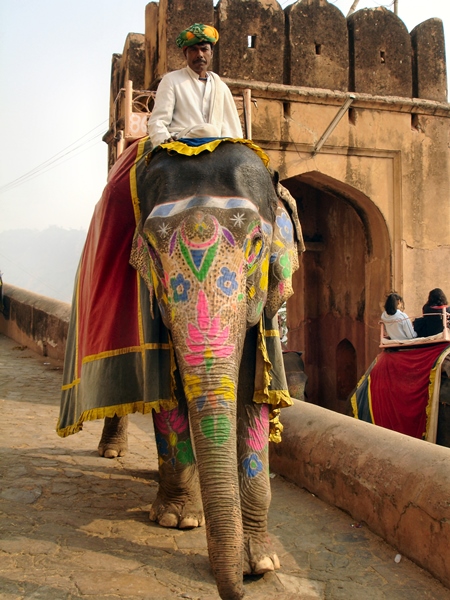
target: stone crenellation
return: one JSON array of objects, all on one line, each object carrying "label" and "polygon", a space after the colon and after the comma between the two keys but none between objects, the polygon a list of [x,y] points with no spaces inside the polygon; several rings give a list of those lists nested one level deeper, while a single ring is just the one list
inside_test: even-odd
[{"label": "stone crenellation", "polygon": [[399,17],[383,7],[359,10],[346,19],[340,10],[326,0],[300,0],[283,10],[277,0],[220,0],[215,7],[212,0],[162,0],[146,5],[145,34],[129,34],[123,55],[114,55],[112,93],[123,84],[126,77],[132,79],[136,88],[152,89],[164,73],[184,66],[184,57],[175,43],[178,32],[193,22],[203,22],[215,25],[221,36],[215,52],[213,69],[220,75],[235,80],[247,80],[371,94],[381,96],[396,96],[447,102],[446,66],[443,24],[440,19],[434,18],[421,23],[410,33]]}]

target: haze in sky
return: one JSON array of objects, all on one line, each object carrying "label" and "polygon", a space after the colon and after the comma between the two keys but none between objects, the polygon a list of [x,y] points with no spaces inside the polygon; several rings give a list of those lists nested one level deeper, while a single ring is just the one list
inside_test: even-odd
[{"label": "haze in sky", "polygon": [[[2,118],[2,144],[0,166],[0,232],[20,228],[43,229],[54,224],[69,229],[87,229],[95,205],[101,194],[107,176],[107,146],[101,139],[108,128],[110,72],[112,53],[121,53],[128,32],[144,33],[145,0],[78,0],[74,4],[61,0],[3,0],[0,4],[0,80],[2,84],[0,107]],[[447,56],[450,62],[450,3],[446,0],[398,0],[399,14],[409,31],[420,22],[432,17],[442,18],[447,36]],[[391,8],[391,3],[360,0],[358,8],[384,6]],[[334,0],[334,4],[346,15],[353,0]],[[292,2],[281,0],[283,8]]]}]

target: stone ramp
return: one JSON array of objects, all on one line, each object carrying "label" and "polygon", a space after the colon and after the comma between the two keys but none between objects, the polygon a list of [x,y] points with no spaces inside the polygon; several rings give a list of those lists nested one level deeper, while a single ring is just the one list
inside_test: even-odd
[{"label": "stone ramp", "polygon": [[[219,599],[209,565],[204,528],[184,532],[161,528],[148,521],[148,512],[157,490],[157,462],[151,417],[138,414],[132,416],[129,434],[130,453],[117,461],[100,458],[96,450],[102,426],[100,421],[86,423],[82,432],[64,439],[54,433],[58,416],[61,365],[21,347],[0,334],[0,600],[163,600],[176,599],[215,600]],[[396,550],[370,532],[364,524],[355,523],[348,515],[276,476],[272,480],[273,497],[270,515],[270,532],[282,565],[281,571],[245,580],[246,598],[260,600],[450,600],[450,592],[426,572],[404,558],[395,563]]]}]

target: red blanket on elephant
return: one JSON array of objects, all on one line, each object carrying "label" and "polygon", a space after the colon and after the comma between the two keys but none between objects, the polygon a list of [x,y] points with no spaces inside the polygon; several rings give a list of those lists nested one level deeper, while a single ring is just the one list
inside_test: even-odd
[{"label": "red blanket on elephant", "polygon": [[[82,429],[83,421],[117,415],[121,416],[137,411],[145,413],[162,408],[169,409],[175,406],[182,392],[170,337],[162,322],[156,302],[150,307],[149,291],[138,273],[129,263],[134,234],[141,216],[137,185],[137,173],[144,168],[151,151],[148,139],[144,138],[127,149],[111,170],[105,190],[95,209],[81,258],[75,285],[66,351],[60,415],[56,432],[64,437]],[[262,318],[257,351],[263,364],[261,381],[255,383],[255,400],[267,402],[275,408],[291,404],[284,373],[269,366],[282,363],[280,343],[275,341],[278,330],[277,326]]]},{"label": "red blanket on elephant", "polygon": [[440,379],[440,368],[443,360],[450,351],[450,345],[441,343],[421,347],[403,348],[399,350],[384,350],[376,359],[360,381],[352,399],[353,411],[356,418],[417,438],[435,442],[435,425],[437,421],[438,402]]}]

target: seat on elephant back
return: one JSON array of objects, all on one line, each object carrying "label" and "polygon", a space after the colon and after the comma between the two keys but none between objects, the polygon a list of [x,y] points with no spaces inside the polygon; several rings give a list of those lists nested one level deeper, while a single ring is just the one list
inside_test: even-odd
[{"label": "seat on elephant back", "polygon": [[439,402],[442,368],[450,354],[450,343],[444,342],[426,345],[384,349],[375,359],[361,379],[351,397],[353,416],[358,419],[432,443],[436,443],[439,409]]},{"label": "seat on elephant back", "polygon": [[[137,180],[157,152],[194,156],[203,152],[212,152],[224,142],[243,144],[255,152],[268,168],[268,158],[258,146],[247,140],[212,139],[202,140],[181,140],[152,149],[148,138],[143,138],[126,149],[109,173],[108,182],[101,199],[96,206],[80,261],[75,283],[64,370],[60,416],[56,432],[63,437],[81,431],[84,421],[162,409],[171,410],[179,402],[181,386],[170,335],[163,324],[157,303],[153,302],[144,281],[151,286],[152,275],[136,253],[137,232],[141,218],[141,205]],[[278,418],[279,409],[292,403],[287,387],[282,361],[277,318],[268,318],[263,314],[258,326],[258,365],[254,396],[255,401],[268,403],[271,407],[273,441],[279,441],[281,429]],[[285,211],[294,222],[297,243],[289,251],[295,264],[298,243],[300,252],[304,247],[295,206],[285,198],[281,201]],[[287,292],[292,289],[291,270],[280,288]]]},{"label": "seat on elephant back", "polygon": [[[430,344],[434,344],[438,342],[450,342],[449,314],[444,306],[441,312],[437,312],[430,314],[425,314],[420,317],[411,317],[414,329],[419,337],[402,339],[391,339],[387,336],[385,326],[382,320],[379,322],[380,326],[380,341],[379,348],[419,346]],[[434,324],[432,328],[427,327],[426,319],[430,317],[432,321],[440,320]]]}]

